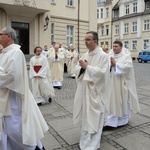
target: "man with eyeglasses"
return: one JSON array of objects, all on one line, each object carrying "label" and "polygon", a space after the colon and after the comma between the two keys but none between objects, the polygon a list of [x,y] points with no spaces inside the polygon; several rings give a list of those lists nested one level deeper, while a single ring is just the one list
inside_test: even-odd
[{"label": "man with eyeglasses", "polygon": [[[16,34],[15,30],[10,27],[4,27],[0,32],[0,43],[3,47],[2,53],[0,56],[0,150],[34,150],[35,148],[39,150],[36,145],[42,142],[38,141],[44,136],[44,133],[49,129],[33,97],[29,88],[27,72],[25,58],[21,50],[19,45],[13,43],[16,38]],[[41,147],[40,149],[45,149]]]},{"label": "man with eyeglasses", "polygon": [[107,87],[108,86],[109,76],[109,60],[107,55],[98,45],[98,35],[95,31],[90,31],[86,33],[84,41],[87,48],[88,48],[88,52],[82,55],[82,56],[79,61],[79,65],[76,66],[74,71],[75,71],[76,76],[77,80],[77,88],[74,100],[74,102],[73,119],[74,123],[78,123],[82,122],[81,125],[81,132],[80,141],[79,145],[81,150],[89,149],[90,150],[95,150],[99,148],[100,148],[100,143],[103,125],[104,125],[105,112],[107,112],[109,103],[108,100],[109,91]]}]

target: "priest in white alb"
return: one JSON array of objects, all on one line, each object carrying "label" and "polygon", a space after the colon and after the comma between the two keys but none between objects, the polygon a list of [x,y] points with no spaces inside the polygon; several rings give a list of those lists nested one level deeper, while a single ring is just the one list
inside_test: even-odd
[{"label": "priest in white alb", "polygon": [[69,49],[70,47],[70,51],[68,52],[66,58],[67,56],[67,71],[70,76],[70,77],[75,78],[74,69],[77,64],[79,56],[78,52],[75,50],[75,46],[72,44],[71,43]]},{"label": "priest in white alb", "polygon": [[[14,44],[16,38],[16,34],[15,30],[10,27],[4,27],[0,32],[0,43],[3,47],[2,53],[0,56],[0,150],[34,150],[39,140],[44,137],[44,133],[49,129],[39,109],[29,88],[28,78],[27,71],[26,63],[24,55],[20,49],[20,45]],[[44,150],[41,144],[37,146],[39,149]]]},{"label": "priest in white alb", "polygon": [[54,52],[51,53],[49,57],[49,64],[51,69],[52,77],[52,81],[53,87],[55,87],[59,89],[61,89],[62,85],[63,78],[64,68],[64,54],[60,51],[59,50],[59,46],[57,43],[54,47]]},{"label": "priest in white alb", "polygon": [[98,45],[98,35],[95,31],[91,31],[86,33],[85,38],[85,44],[88,49],[87,53],[83,54],[79,61],[79,66],[78,64],[75,68],[75,72],[77,81],[77,87],[75,96],[74,100],[73,119],[73,120],[75,124],[77,123],[81,125],[81,132],[79,145],[81,150],[96,150],[101,147],[100,146],[100,145],[102,130],[105,120],[105,114],[107,113],[109,105],[109,100],[107,96],[109,95],[109,88],[107,88],[109,79],[109,60],[107,55]]},{"label": "priest in white alb", "polygon": [[132,59],[130,55],[130,53],[126,53],[123,49],[123,45],[121,41],[116,40],[113,44],[113,54],[112,51],[109,55],[110,59],[110,102],[109,115],[106,123],[106,127],[104,127],[104,129],[108,129],[112,127],[116,127],[121,126],[128,124],[129,120],[130,120],[131,110],[134,112],[138,112],[140,111],[138,99],[136,89],[134,72],[133,67]]},{"label": "priest in white alb", "polygon": [[34,49],[35,56],[33,56],[30,60],[30,76],[32,88],[32,92],[37,104],[40,105],[45,102],[47,101],[51,102],[53,97],[55,96],[54,91],[52,84],[51,77],[51,73],[48,62],[47,58],[42,54],[42,48],[38,46]]}]

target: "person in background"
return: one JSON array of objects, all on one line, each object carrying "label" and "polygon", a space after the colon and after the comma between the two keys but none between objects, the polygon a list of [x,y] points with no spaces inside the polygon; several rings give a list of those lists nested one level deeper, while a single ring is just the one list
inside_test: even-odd
[{"label": "person in background", "polygon": [[75,67],[75,71],[77,82],[77,87],[74,100],[73,119],[74,124],[79,123],[81,126],[81,132],[79,145],[81,150],[96,150],[100,147],[100,143],[103,125],[104,125],[104,121],[105,115],[108,110],[109,100],[107,96],[109,95],[108,80],[109,82],[109,62],[108,55],[99,47],[98,46],[98,35],[95,31],[90,31],[86,33],[84,41],[87,48],[88,48],[88,52],[82,55],[83,56],[79,59],[79,63],[80,64]]},{"label": "person in background", "polygon": [[69,75],[73,78],[75,78],[74,69],[77,64],[79,56],[79,55],[75,50],[75,46],[72,44],[70,44],[70,50],[67,55],[66,57],[67,59],[67,71]]},{"label": "person in background", "polygon": [[48,45],[45,45],[43,51],[42,49],[42,54],[48,58],[50,54],[50,50],[48,49]]},{"label": "person in background", "polygon": [[138,99],[136,89],[134,72],[131,55],[123,50],[123,45],[121,41],[116,40],[113,44],[113,52],[109,53],[110,61],[110,103],[109,114],[107,120],[106,125],[104,128],[104,130],[111,129],[111,127],[116,127],[114,128],[128,124],[130,117],[131,110],[135,111],[133,112],[138,112],[140,111]]},{"label": "person in background", "polygon": [[56,42],[52,42],[51,48],[50,49],[50,53],[55,51],[54,48],[56,44]]},{"label": "person in background", "polygon": [[33,150],[38,148],[44,150],[44,148],[40,141],[40,139],[44,137],[44,133],[49,129],[40,111],[30,90],[29,87],[27,71],[26,63],[24,55],[20,49],[20,46],[14,43],[16,38],[16,33],[14,29],[10,27],[5,27],[0,30],[0,44],[3,46],[2,55],[0,55],[0,112],[0,150]]},{"label": "person in background", "polygon": [[63,53],[59,51],[59,46],[57,43],[54,47],[55,51],[51,53],[50,58],[49,56],[49,61],[52,74],[52,81],[53,87],[60,89],[61,89],[62,85],[63,78],[64,66],[64,55]]},{"label": "person in background", "polygon": [[32,92],[37,104],[40,105],[46,101],[52,102],[52,98],[50,98],[55,96],[54,91],[52,84],[51,77],[51,71],[50,71],[48,62],[46,57],[41,54],[42,50],[42,48],[38,46],[34,49],[35,56],[33,56],[30,60],[30,77],[32,85]]}]

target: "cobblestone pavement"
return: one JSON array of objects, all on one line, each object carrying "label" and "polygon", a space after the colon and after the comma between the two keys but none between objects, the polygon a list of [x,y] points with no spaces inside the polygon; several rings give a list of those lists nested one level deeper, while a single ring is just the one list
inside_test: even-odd
[{"label": "cobblestone pavement", "polygon": [[[102,135],[101,146],[100,150],[150,150],[150,78],[150,63],[142,63],[140,64],[135,62],[134,64],[135,76],[137,88],[141,111],[139,114],[132,113],[132,117],[128,125],[109,131],[104,131]],[[75,79],[70,78],[67,74],[64,74],[64,79],[63,86],[61,90],[55,88],[55,92],[56,96],[53,99],[51,104],[47,103],[43,104],[40,108],[45,119],[49,126],[49,131],[45,135],[42,141],[45,146],[46,150],[79,150],[78,144],[80,135],[80,127],[73,125],[72,120],[73,104],[73,100],[76,88],[76,83]]]}]

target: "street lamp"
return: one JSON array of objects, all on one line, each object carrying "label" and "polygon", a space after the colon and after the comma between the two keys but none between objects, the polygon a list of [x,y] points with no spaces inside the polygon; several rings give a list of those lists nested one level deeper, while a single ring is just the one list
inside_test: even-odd
[{"label": "street lamp", "polygon": [[44,31],[46,31],[48,27],[49,21],[50,20],[48,16],[45,18],[45,22],[46,24],[44,26]]}]

